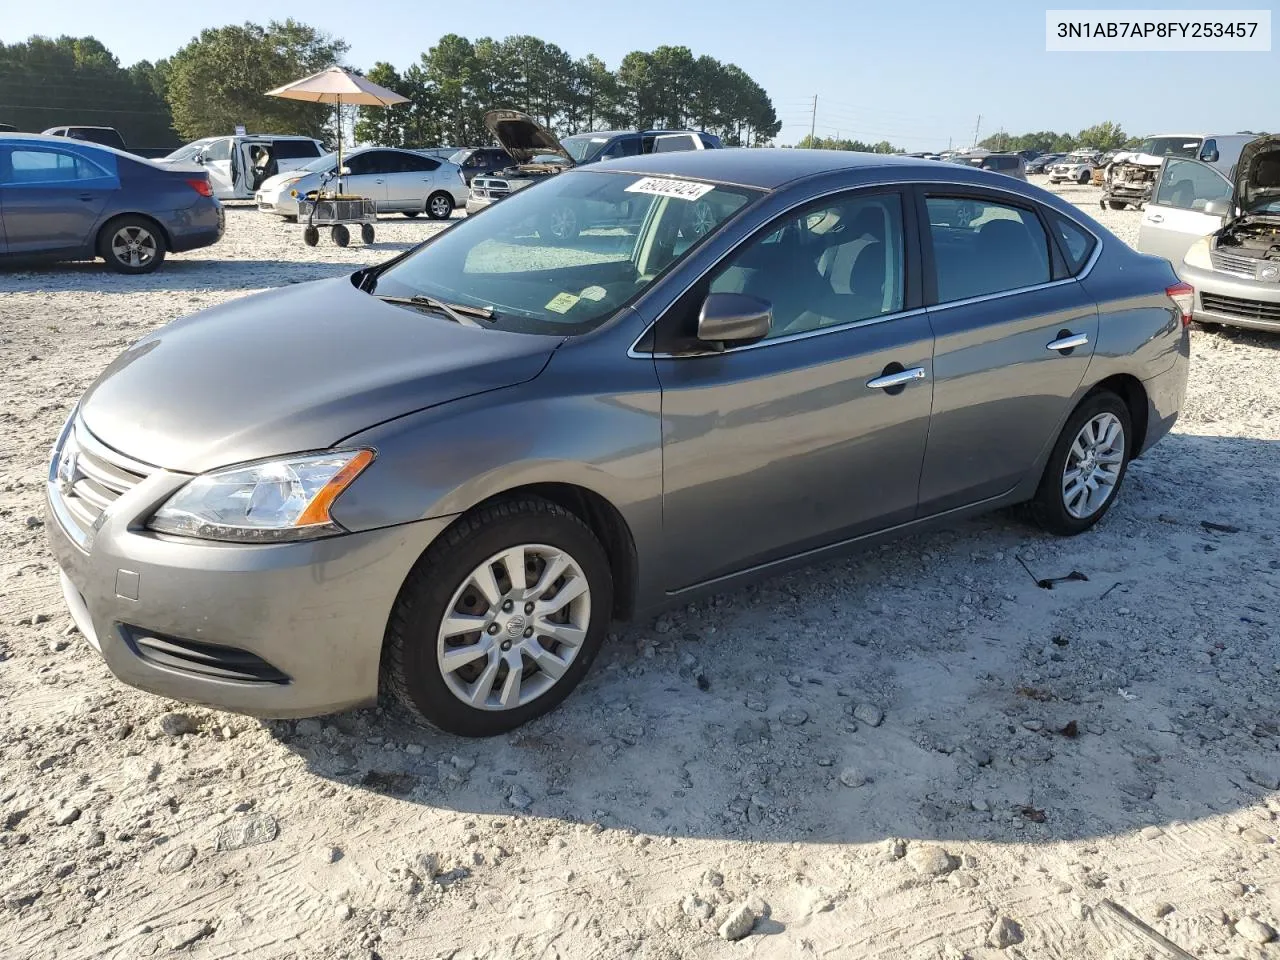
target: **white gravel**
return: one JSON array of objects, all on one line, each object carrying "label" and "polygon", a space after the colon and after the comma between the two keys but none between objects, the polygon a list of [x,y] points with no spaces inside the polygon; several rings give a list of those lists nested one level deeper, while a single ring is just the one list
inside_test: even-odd
[{"label": "white gravel", "polygon": [[[79,636],[70,634],[38,517],[47,448],[73,400],[123,347],[170,318],[266,287],[328,276],[383,258],[438,228],[426,221],[382,220],[375,248],[303,247],[294,228],[233,208],[226,240],[143,279],[122,279],[93,264],[0,273],[3,362],[0,458],[0,955],[28,960],[121,960],[170,954],[212,958],[532,958],[938,957],[1141,958],[1156,949],[1094,906],[1109,897],[1197,956],[1269,957],[1280,911],[1277,680],[1280,676],[1280,443],[1280,337],[1195,331],[1189,403],[1174,433],[1131,469],[1122,500],[1098,529],[1074,540],[1050,539],[1005,513],[785,576],[631,626],[609,643],[581,690],[554,714],[506,738],[472,743],[404,727],[374,711],[275,725],[161,701],[118,684]],[[1131,241],[1139,214],[1097,210],[1095,187],[1061,191]],[[1090,578],[1043,591],[1033,580],[1075,570]]]}]

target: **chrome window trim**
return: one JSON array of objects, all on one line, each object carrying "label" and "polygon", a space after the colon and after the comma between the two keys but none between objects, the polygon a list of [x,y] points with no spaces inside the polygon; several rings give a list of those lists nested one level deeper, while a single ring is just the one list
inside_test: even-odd
[{"label": "chrome window trim", "polygon": [[[1096,240],[1092,254],[1078,273],[1057,280],[969,298],[923,306],[912,310],[876,316],[846,323],[725,349],[673,354],[636,350],[637,344],[649,334],[662,317],[649,322],[628,348],[626,356],[633,359],[679,359],[726,355],[752,349],[838,332],[938,310],[1006,297],[1058,286],[1083,279],[1090,273],[1102,253],[1104,239],[1075,217],[1054,207],[1048,208],[1071,222]],[[971,184],[963,182],[952,183],[914,180],[895,180],[842,188],[821,196],[799,200],[776,214],[769,223],[786,216],[795,209],[845,192],[900,187],[971,189],[999,193],[1041,206],[1049,206],[1036,199],[999,185]],[[675,305],[701,279],[733,255],[758,232],[754,230],[730,249],[710,268],[686,285],[670,302]],[[904,203],[904,216],[910,214]],[[768,227],[767,223],[757,229]]]}]

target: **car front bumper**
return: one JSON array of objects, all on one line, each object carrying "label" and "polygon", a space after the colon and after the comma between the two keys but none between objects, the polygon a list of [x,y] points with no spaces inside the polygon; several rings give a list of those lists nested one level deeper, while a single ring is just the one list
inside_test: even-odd
[{"label": "car front bumper", "polygon": [[117,678],[137,688],[169,698],[262,717],[316,716],[376,701],[384,629],[401,585],[424,549],[450,522],[444,518],[302,542],[244,545],[209,542],[152,534],[141,527],[154,509],[190,478],[158,470],[118,498],[88,531],[76,524],[56,483],[46,484],[47,538],[60,569],[63,596],[77,626]]},{"label": "car front bumper", "polygon": [[1268,282],[1238,277],[1219,271],[1192,267],[1184,263],[1178,268],[1180,277],[1195,288],[1193,318],[1199,322],[1224,324],[1238,327],[1276,332],[1280,330],[1280,282]]},{"label": "car front bumper", "polygon": [[482,198],[472,195],[468,195],[465,204],[465,209],[468,214],[472,214],[497,202],[497,198]]},{"label": "car front bumper", "polygon": [[254,199],[259,211],[279,216],[296,217],[298,213],[298,206],[297,199],[290,195],[289,189],[275,191],[260,191],[255,194]]}]

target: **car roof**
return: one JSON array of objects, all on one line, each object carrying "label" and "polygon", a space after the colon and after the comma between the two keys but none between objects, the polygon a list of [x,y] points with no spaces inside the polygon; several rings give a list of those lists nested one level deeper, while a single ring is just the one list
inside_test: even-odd
[{"label": "car roof", "polygon": [[0,132],[0,143],[28,142],[57,147],[64,149],[72,148],[110,153],[119,158],[138,164],[155,167],[149,159],[101,143],[60,136],[28,133],[8,132]]},{"label": "car roof", "polygon": [[914,169],[927,176],[935,176],[938,166],[935,161],[892,155],[830,150],[775,148],[729,148],[717,150],[696,150],[665,152],[611,160],[590,166],[597,169],[610,169],[650,175],[664,175],[718,181],[772,190],[792,181],[842,170],[888,168],[899,169],[905,174]]},{"label": "car roof", "polygon": [[609,139],[617,136],[634,135],[698,134],[698,131],[683,129],[669,129],[662,128],[638,130],[634,129],[622,130],[611,130],[585,131],[567,136],[561,139],[578,139],[589,138]]}]

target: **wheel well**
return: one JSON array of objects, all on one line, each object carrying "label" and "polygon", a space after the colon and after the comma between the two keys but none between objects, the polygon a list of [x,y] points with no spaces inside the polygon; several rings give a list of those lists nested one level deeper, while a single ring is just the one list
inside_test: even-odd
[{"label": "wheel well", "polygon": [[1128,409],[1135,436],[1132,448],[1135,452],[1134,456],[1143,449],[1148,426],[1148,400],[1146,392],[1140,381],[1131,375],[1123,374],[1113,376],[1101,381],[1092,388],[1090,395],[1103,391],[1112,392],[1124,401]]},{"label": "wheel well", "polygon": [[164,240],[166,250],[173,251],[172,239],[164,225],[150,215],[139,213],[127,212],[112,216],[100,229],[95,240],[94,252],[101,255],[103,244],[108,228],[117,221],[123,218],[134,218],[145,221],[152,225]]},{"label": "wheel well", "polygon": [[628,620],[635,611],[638,565],[634,541],[627,523],[615,506],[606,499],[593,491],[572,484],[548,482],[533,484],[511,489],[488,499],[484,503],[524,494],[538,496],[557,504],[575,515],[587,524],[605,549],[614,579],[614,619]]}]

